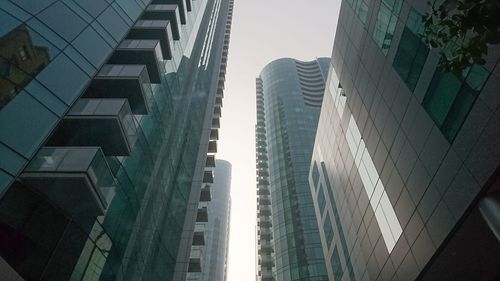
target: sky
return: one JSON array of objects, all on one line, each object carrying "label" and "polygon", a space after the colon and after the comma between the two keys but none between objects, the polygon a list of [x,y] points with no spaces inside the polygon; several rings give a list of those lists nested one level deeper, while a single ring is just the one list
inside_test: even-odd
[{"label": "sky", "polygon": [[278,58],[290,57],[302,60],[311,60],[317,57],[330,57],[337,23],[340,0],[235,0],[222,113],[220,135],[217,158],[232,162],[232,177],[231,198],[232,202],[228,261],[228,281],[255,281],[255,248],[256,202],[255,138],[254,127],[256,122],[255,79],[266,64]]}]

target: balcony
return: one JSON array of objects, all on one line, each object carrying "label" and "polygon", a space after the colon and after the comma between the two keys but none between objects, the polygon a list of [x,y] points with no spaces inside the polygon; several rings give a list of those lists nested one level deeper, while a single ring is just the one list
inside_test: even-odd
[{"label": "balcony", "polygon": [[[179,16],[181,24],[186,24],[187,10],[187,3],[185,2],[189,2],[192,0],[153,0],[152,3],[153,4],[174,4],[178,6]],[[189,7],[191,7],[191,3],[189,3]]]},{"label": "balcony", "polygon": [[208,222],[208,212],[207,207],[200,207],[202,208],[198,208],[196,222]]},{"label": "balcony", "polygon": [[206,163],[205,166],[208,167],[215,167],[215,156],[213,155],[208,155],[206,159]]},{"label": "balcony", "polygon": [[213,140],[218,140],[219,138],[219,134],[217,129],[211,129],[210,136],[210,140],[215,141]]},{"label": "balcony", "polygon": [[200,201],[203,202],[207,202],[211,201],[211,189],[210,185],[204,185],[201,190],[200,197]]},{"label": "balcony", "polygon": [[220,120],[217,116],[216,118],[213,118],[212,121],[212,128],[218,128],[216,129],[220,128]]},{"label": "balcony", "polygon": [[122,41],[115,50],[108,61],[109,64],[143,65],[147,66],[147,70],[151,83],[161,83],[161,73],[163,73],[163,67],[159,64],[163,59],[160,43],[158,40],[127,40]]},{"label": "balcony", "polygon": [[82,98],[77,101],[62,120],[48,142],[49,146],[100,146],[105,155],[110,156],[128,156],[137,139],[135,123],[127,99],[92,99]]},{"label": "balcony", "polygon": [[215,141],[209,141],[208,148],[208,153],[217,153],[217,142]]},{"label": "balcony", "polygon": [[167,20],[138,20],[130,30],[127,36],[127,39],[146,40],[159,40],[162,52],[162,57],[165,59],[172,59],[172,54],[173,36],[170,22]]},{"label": "balcony", "polygon": [[55,205],[59,207],[71,216],[94,217],[103,215],[107,206],[111,201],[115,193],[115,184],[113,176],[108,166],[102,151],[97,147],[78,147],[66,148],[44,147],[37,153],[21,175],[21,178],[24,183],[46,197]]},{"label": "balcony", "polygon": [[216,106],[222,107],[222,98],[220,97],[216,97],[215,103],[215,107]]},{"label": "balcony", "polygon": [[203,253],[203,246],[192,246],[191,249],[190,255],[188,268],[188,272],[200,272],[202,271]]},{"label": "balcony", "polygon": [[141,19],[146,20],[166,20],[170,21],[172,34],[174,40],[180,40],[180,26],[181,26],[179,10],[177,5],[167,4],[152,4],[147,6],[143,14],[142,13]]},{"label": "balcony", "polygon": [[195,246],[201,246],[205,245],[205,239],[204,232],[202,231],[197,231],[195,230],[193,237],[192,245]]},{"label": "balcony", "polygon": [[221,108],[219,107],[214,107],[214,116],[218,118],[222,117],[221,116]]},{"label": "balcony", "polygon": [[207,171],[208,170],[204,171],[203,179],[203,183],[213,183],[214,178],[213,176],[213,172],[211,170]]},{"label": "balcony", "polygon": [[84,93],[84,97],[89,98],[126,98],[133,114],[148,114],[152,101],[152,95],[149,83],[150,83],[149,76],[145,65],[117,65],[105,64],[94,78],[86,92]]}]

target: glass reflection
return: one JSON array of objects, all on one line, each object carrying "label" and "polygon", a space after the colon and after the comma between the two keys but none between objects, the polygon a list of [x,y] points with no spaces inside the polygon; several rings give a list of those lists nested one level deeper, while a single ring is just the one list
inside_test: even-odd
[{"label": "glass reflection", "polygon": [[33,78],[37,74],[47,66],[53,56],[53,47],[39,36],[35,34],[24,24],[21,24],[0,37],[0,109],[2,108],[20,92]]}]

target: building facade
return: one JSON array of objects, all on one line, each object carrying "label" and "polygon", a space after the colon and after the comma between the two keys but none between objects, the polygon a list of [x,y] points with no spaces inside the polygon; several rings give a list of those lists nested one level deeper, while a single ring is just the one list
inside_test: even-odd
[{"label": "building facade", "polygon": [[231,181],[231,175],[232,167],[230,162],[223,160],[217,159],[214,177],[214,182],[211,194],[211,199],[208,206],[209,215],[209,221],[205,232],[206,248],[203,271],[203,281],[224,281],[227,277],[227,255],[229,247],[229,237],[230,217],[231,201],[230,197]]},{"label": "building facade", "polygon": [[265,281],[270,280],[286,281],[301,280],[325,280],[326,272],[315,217],[314,209],[307,176],[322,99],[330,59],[322,58],[307,62],[284,58],[269,63],[262,71],[257,80],[257,113],[256,136],[257,170],[257,255],[257,280]]},{"label": "building facade", "polygon": [[500,245],[499,210],[500,117],[499,104],[500,70],[498,45],[490,47],[485,63],[464,69],[461,78],[439,67],[440,53],[427,47],[422,40],[422,17],[430,7],[423,1],[347,0],[342,2],[330,68],[310,167],[309,178],[329,279],[337,281],[342,280],[496,280],[499,276]]},{"label": "building facade", "polygon": [[204,185],[211,183],[216,151],[232,10],[232,0],[134,0],[112,1],[95,0],[81,1],[26,1],[8,0],[0,5],[0,274],[2,280],[185,280],[190,271],[196,271],[200,261],[199,252],[193,251],[195,221],[208,215],[200,199]]}]

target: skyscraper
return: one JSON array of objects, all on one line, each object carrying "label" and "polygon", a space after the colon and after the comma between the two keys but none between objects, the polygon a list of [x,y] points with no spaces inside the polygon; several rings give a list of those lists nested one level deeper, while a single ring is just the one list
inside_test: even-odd
[{"label": "skyscraper", "polygon": [[267,281],[272,280],[325,280],[326,274],[314,211],[313,203],[307,180],[307,176],[315,135],[329,63],[329,59],[321,58],[308,62],[304,62],[288,58],[282,58],[269,63],[262,71],[257,80],[257,113],[256,136],[257,170],[257,223],[257,251],[258,255],[257,270],[257,280]]},{"label": "skyscraper", "polygon": [[422,42],[423,16],[429,9],[425,1],[364,1],[343,1],[333,51],[329,75],[319,122],[309,176],[310,187],[313,194],[329,280],[497,280],[500,251],[498,219],[500,207],[499,193],[500,133],[499,97],[500,73],[498,46],[489,46],[489,54],[485,64],[464,68],[460,77],[439,66],[440,50],[431,50]]},{"label": "skyscraper", "polygon": [[224,281],[227,277],[226,271],[227,267],[227,257],[229,242],[230,211],[231,207],[230,193],[231,185],[231,165],[228,161],[217,159],[214,175],[214,182],[211,193],[211,199],[208,204],[209,220],[206,225],[205,238],[205,251],[204,267],[202,273],[203,276],[202,281]]},{"label": "skyscraper", "polygon": [[208,215],[200,202],[201,188],[211,183],[217,145],[218,131],[233,5],[233,0],[148,0],[28,1],[8,0],[0,5],[0,273],[2,280],[185,280],[189,270],[198,271],[202,255],[192,249],[195,221]]}]

